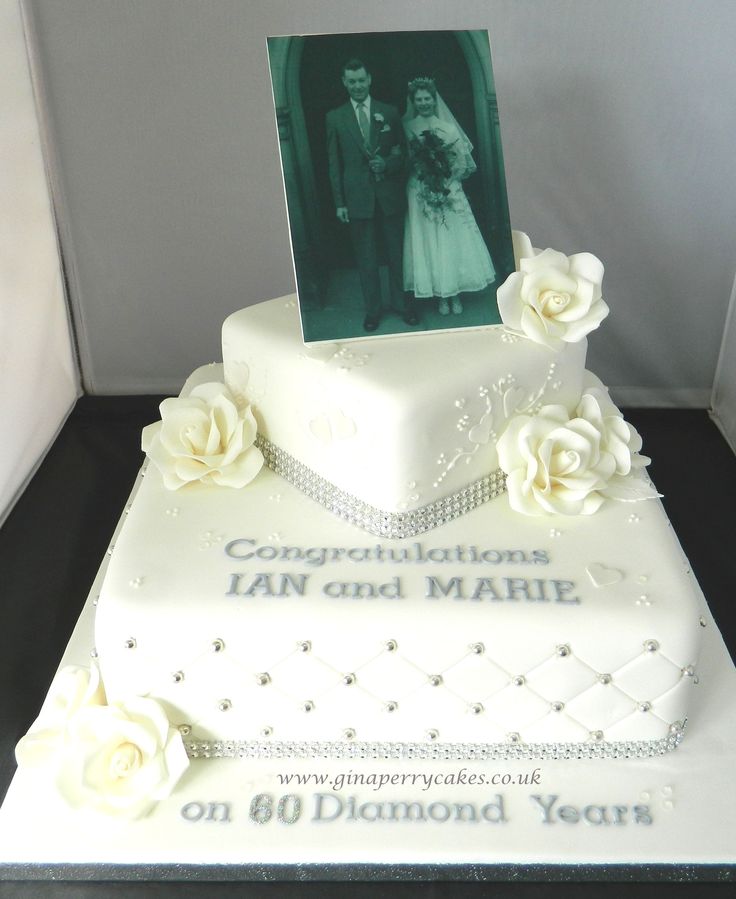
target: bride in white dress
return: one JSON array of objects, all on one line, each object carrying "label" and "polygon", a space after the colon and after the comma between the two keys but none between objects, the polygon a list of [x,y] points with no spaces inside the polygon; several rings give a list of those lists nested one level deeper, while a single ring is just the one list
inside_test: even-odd
[{"label": "bride in white dress", "polygon": [[428,78],[418,78],[409,83],[407,111],[403,119],[412,167],[407,187],[408,209],[405,226],[403,260],[404,288],[418,298],[439,298],[439,312],[443,314],[463,312],[459,293],[480,291],[496,279],[492,260],[460,182],[477,170],[471,155],[472,145],[437,92],[434,81]]}]

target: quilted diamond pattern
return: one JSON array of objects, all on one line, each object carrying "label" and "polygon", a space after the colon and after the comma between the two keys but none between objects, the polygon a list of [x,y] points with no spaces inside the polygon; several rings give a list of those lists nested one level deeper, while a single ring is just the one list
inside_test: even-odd
[{"label": "quilted diamond pattern", "polygon": [[[691,670],[681,668],[652,640],[615,671],[596,671],[593,659],[576,657],[574,645],[550,645],[547,655],[525,671],[511,671],[482,643],[443,648],[443,660],[450,659],[442,670],[427,670],[428,651],[420,653],[426,664],[421,665],[398,644],[387,639],[351,658],[347,672],[345,646],[337,663],[327,648],[308,640],[272,646],[270,656],[261,644],[255,654],[248,645],[225,644],[220,651],[213,650],[214,639],[205,639],[189,659],[175,659],[180,678],[162,670],[161,656],[144,643],[132,649],[116,649],[137,673],[148,678],[146,693],[165,702],[177,722],[184,716],[194,731],[209,738],[254,739],[264,734],[273,739],[341,740],[347,732],[365,740],[421,741],[430,733],[437,738],[486,742],[513,739],[529,742],[662,739],[680,718],[694,680]],[[257,667],[250,661],[257,655]]]}]

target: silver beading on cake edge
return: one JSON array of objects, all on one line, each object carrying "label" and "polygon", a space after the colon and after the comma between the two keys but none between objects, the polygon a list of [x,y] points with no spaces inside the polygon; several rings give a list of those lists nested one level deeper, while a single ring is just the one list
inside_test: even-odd
[{"label": "silver beading on cake edge", "polygon": [[263,454],[265,464],[277,474],[333,514],[377,536],[399,539],[416,536],[461,516],[505,492],[505,473],[499,468],[449,495],[419,508],[403,512],[391,512],[377,508],[344,491],[259,434],[255,442]]},{"label": "silver beading on cake edge", "polygon": [[550,760],[648,758],[663,755],[677,748],[683,739],[686,722],[676,722],[666,737],[653,740],[568,742],[564,743],[529,743],[511,741],[500,743],[421,743],[333,741],[203,741],[193,740],[184,742],[190,759],[331,759],[459,760],[512,760],[517,759]]}]

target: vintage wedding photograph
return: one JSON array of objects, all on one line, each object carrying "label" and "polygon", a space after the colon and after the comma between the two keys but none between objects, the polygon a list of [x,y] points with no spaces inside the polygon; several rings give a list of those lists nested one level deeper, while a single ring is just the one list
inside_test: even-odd
[{"label": "vintage wedding photograph", "polygon": [[404,32],[268,37],[268,52],[303,336],[306,343],[483,326],[500,323],[495,292],[514,268],[500,129],[488,33],[484,31]]}]

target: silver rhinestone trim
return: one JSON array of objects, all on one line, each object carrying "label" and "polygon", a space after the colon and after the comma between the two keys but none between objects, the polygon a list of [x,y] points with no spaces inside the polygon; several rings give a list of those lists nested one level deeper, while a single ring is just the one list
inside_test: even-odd
[{"label": "silver rhinestone trim", "polygon": [[480,505],[502,494],[505,490],[505,474],[501,469],[497,469],[450,495],[417,509],[404,512],[391,512],[377,508],[342,490],[269,441],[259,434],[256,439],[256,444],[263,453],[265,464],[276,473],[335,515],[377,536],[396,538],[412,537],[437,527],[470,511]]},{"label": "silver rhinestone trim", "polygon": [[268,759],[319,758],[348,759],[499,760],[515,759],[568,760],[591,758],[649,758],[659,756],[675,749],[683,740],[685,723],[675,722],[671,727],[668,736],[655,740],[612,742],[594,739],[583,742],[559,743],[523,743],[515,733],[504,743],[426,743],[331,741],[309,742],[217,741],[187,741],[185,745],[191,759],[235,758],[248,759],[264,758]]}]

